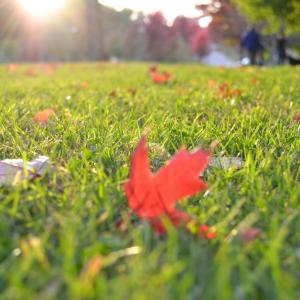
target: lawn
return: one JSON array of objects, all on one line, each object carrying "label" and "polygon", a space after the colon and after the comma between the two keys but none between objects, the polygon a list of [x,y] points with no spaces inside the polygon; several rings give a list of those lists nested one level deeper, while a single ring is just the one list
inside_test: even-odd
[{"label": "lawn", "polygon": [[[36,66],[0,67],[0,159],[11,158],[33,159],[40,154],[51,157],[52,165],[44,176],[15,185],[0,187],[0,299],[152,299],[209,299],[236,300],[271,299],[285,300],[300,299],[300,126],[292,119],[300,109],[300,69],[287,67],[275,68],[241,68],[237,69],[209,68],[196,65],[162,65],[159,69],[169,71],[174,78],[172,82],[162,85],[152,83],[148,75],[148,65],[142,64],[64,64],[57,68]],[[147,222],[142,221],[130,210],[122,187],[128,176],[131,155],[144,131],[148,131],[152,169],[157,171],[183,144],[190,150],[199,146],[207,149],[213,141],[219,141],[213,155],[219,157],[239,157],[245,162],[241,169],[212,167],[203,175],[210,189],[179,203],[180,209],[189,213],[200,223],[207,224],[217,232],[217,238],[209,240],[193,235],[182,228],[168,227],[168,235],[162,236],[154,232]],[[33,118],[36,113],[51,107],[56,113],[45,126],[34,123]],[[250,242],[245,241],[241,233],[250,228],[257,228],[261,233]],[[225,96],[218,86],[226,81],[229,87],[239,91]]]}]

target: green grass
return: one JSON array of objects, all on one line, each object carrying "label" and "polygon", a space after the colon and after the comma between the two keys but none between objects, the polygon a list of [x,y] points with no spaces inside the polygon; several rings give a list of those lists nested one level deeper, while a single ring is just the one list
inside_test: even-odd
[{"label": "green grass", "polygon": [[[283,300],[300,299],[300,128],[292,119],[300,109],[300,68],[255,68],[227,70],[190,65],[162,66],[176,77],[175,81],[165,86],[158,86],[151,83],[147,75],[147,65],[129,64],[62,65],[53,75],[45,75],[38,69],[37,77],[23,75],[27,67],[23,66],[14,72],[8,72],[3,65],[0,69],[0,158],[17,158],[32,159],[39,155],[49,155],[55,168],[41,178],[15,186],[0,188],[0,299],[189,299],[216,299],[229,300],[278,299]],[[220,142],[215,151],[216,156],[240,156],[246,163],[241,170],[227,170],[213,169],[204,177],[210,187],[210,194],[201,193],[179,205],[195,217],[198,222],[213,226],[219,233],[215,240],[209,241],[193,236],[185,231],[169,228],[167,237],[158,237],[148,225],[130,213],[122,186],[128,175],[131,154],[145,129],[150,129],[149,141],[173,155],[182,144],[191,149],[199,146],[208,147],[215,139]],[[216,96],[215,88],[208,88],[207,80],[215,80],[218,84],[227,81],[231,87],[240,89],[243,95],[226,100]],[[56,115],[44,128],[31,121],[35,113],[48,107],[55,108]],[[239,234],[242,229],[256,227],[262,229],[262,236],[249,244],[242,243]],[[155,170],[166,161],[160,150],[151,153],[152,164]],[[132,256],[125,250],[130,247],[140,247],[140,253]],[[88,82],[88,87],[82,90],[75,87],[79,82]],[[127,227],[122,231],[116,225],[122,218]],[[128,88],[136,88],[136,96],[129,93]],[[254,77],[260,82],[257,86],[251,82]],[[109,95],[115,89],[117,96]]]}]

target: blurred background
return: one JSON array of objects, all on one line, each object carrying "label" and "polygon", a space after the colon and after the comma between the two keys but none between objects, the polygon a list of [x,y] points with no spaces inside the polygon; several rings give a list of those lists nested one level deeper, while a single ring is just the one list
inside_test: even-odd
[{"label": "blurred background", "polygon": [[276,63],[276,38],[279,31],[284,32],[288,49],[297,57],[300,46],[300,0],[294,0],[178,0],[62,0],[0,0],[0,62],[26,61],[30,62],[79,61],[97,61],[101,60],[120,61],[154,61],[179,62],[199,61],[212,65],[223,65],[234,66],[242,57],[240,48],[242,35],[254,24],[262,37],[262,48],[264,52],[264,60],[269,63]]}]

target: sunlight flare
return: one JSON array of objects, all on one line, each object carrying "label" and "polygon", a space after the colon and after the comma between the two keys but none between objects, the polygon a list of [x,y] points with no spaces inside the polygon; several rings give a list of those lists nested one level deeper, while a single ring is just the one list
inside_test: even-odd
[{"label": "sunlight flare", "polygon": [[53,13],[61,9],[65,1],[66,0],[19,0],[19,2],[22,8],[31,14],[35,16],[45,16],[49,14]]},{"label": "sunlight flare", "polygon": [[212,16],[203,16],[205,17],[201,17],[198,22],[200,27],[203,28],[204,28],[208,27],[210,23],[211,23],[213,19]]},{"label": "sunlight flare", "polygon": [[211,0],[193,0],[177,1],[174,4],[174,0],[163,0],[165,1],[157,0],[138,0],[97,0],[100,4],[111,7],[119,11],[127,8],[133,10],[135,13],[140,11],[146,14],[150,14],[159,11],[163,13],[169,23],[172,23],[176,17],[180,15],[192,18],[197,18],[201,16],[201,12],[195,8],[196,4],[206,4],[211,2]]}]

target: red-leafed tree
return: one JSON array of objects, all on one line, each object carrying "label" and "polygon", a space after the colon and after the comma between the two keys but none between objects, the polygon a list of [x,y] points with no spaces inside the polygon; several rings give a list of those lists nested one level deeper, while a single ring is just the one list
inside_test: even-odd
[{"label": "red-leafed tree", "polygon": [[205,16],[212,16],[212,21],[209,26],[211,40],[217,42],[221,42],[225,41],[230,44],[235,43],[239,40],[242,33],[245,29],[247,25],[245,18],[241,16],[236,7],[237,6],[233,4],[228,0],[212,0],[210,4],[201,4],[196,6],[201,12]]},{"label": "red-leafed tree", "polygon": [[173,50],[175,50],[175,38],[173,33],[171,29],[167,24],[166,20],[162,13],[156,11],[156,13],[149,15],[146,21],[145,27],[146,31],[147,39],[147,46],[149,55],[151,60],[161,61],[163,60],[167,60]]},{"label": "red-leafed tree", "polygon": [[209,53],[210,38],[209,37],[209,30],[206,28],[199,28],[193,35],[191,39],[191,46],[192,52],[196,55],[200,57],[204,56]]},{"label": "red-leafed tree", "polygon": [[173,32],[177,35],[180,35],[185,41],[189,43],[191,39],[192,36],[196,33],[199,28],[199,26],[197,20],[189,18],[182,16],[178,16],[174,21],[172,27]]},{"label": "red-leafed tree", "polygon": [[181,16],[178,16],[174,21],[172,28],[176,36],[181,36],[185,42],[189,44],[192,53],[200,57],[206,55],[209,51],[209,46],[210,42],[208,30],[200,27],[198,23],[198,20]]}]

